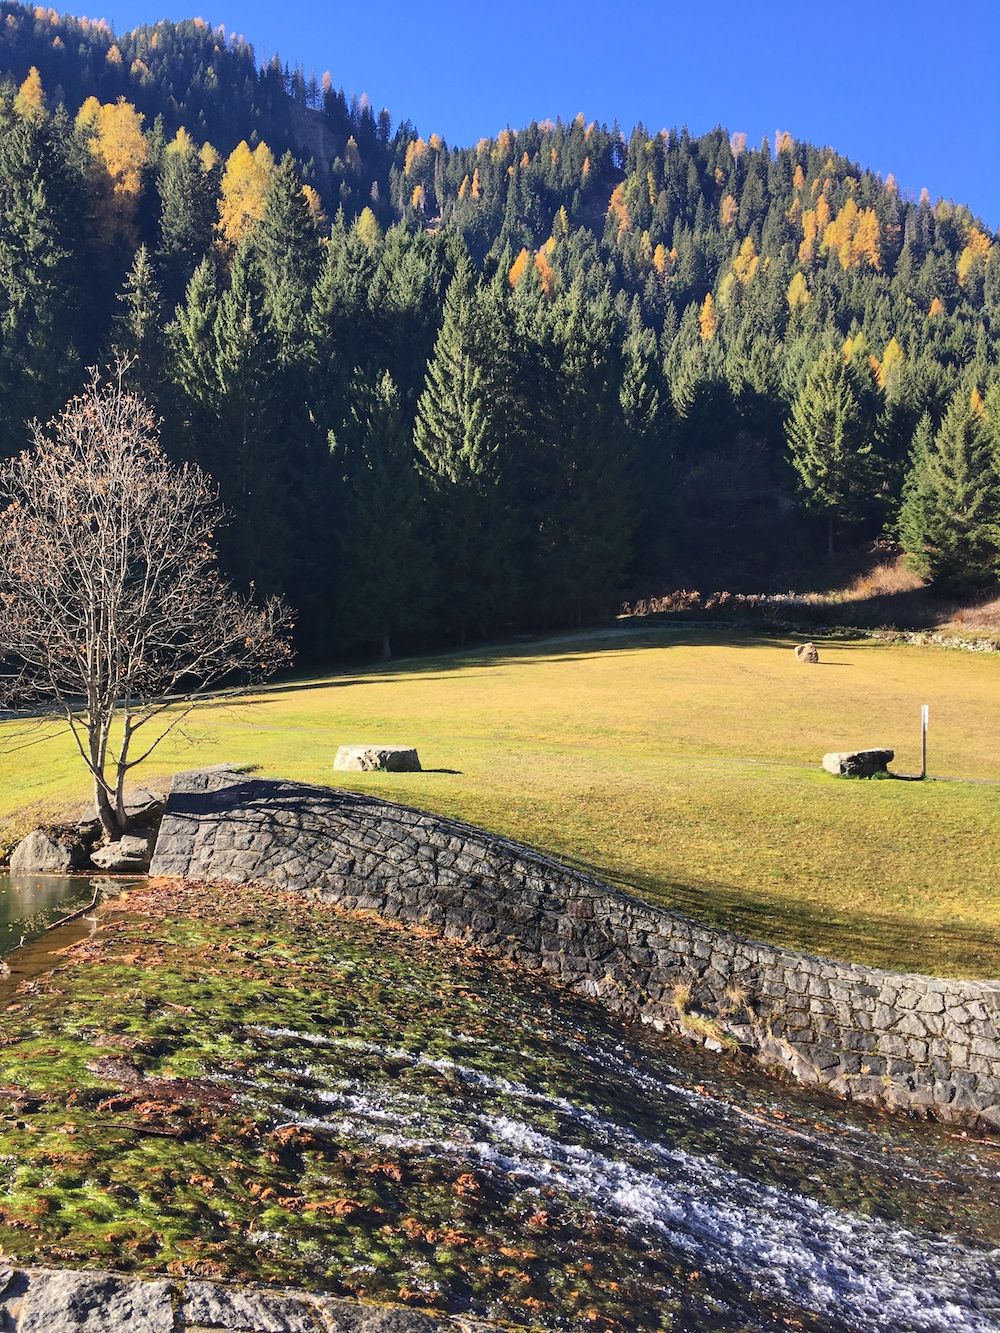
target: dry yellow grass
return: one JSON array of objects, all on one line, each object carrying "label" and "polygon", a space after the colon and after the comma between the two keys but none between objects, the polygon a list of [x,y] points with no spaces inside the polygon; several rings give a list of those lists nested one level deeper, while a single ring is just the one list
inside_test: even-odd
[{"label": "dry yellow grass", "polygon": [[[248,700],[212,703],[157,755],[146,776],[223,760],[256,763],[267,773],[361,789],[456,816],[543,847],[657,900],[772,941],[883,965],[964,975],[1000,975],[1000,724],[1000,657],[854,642],[821,642],[819,667],[796,664],[789,641],[693,629],[619,633],[443,656],[321,679],[283,683]],[[0,760],[0,813],[85,792],[65,738]],[[915,783],[837,781],[817,768],[824,751],[875,743],[896,747],[899,771],[917,769],[919,704],[931,704],[931,773],[962,781]],[[333,775],[332,762],[338,744],[371,741],[416,743],[428,772],[416,775]]]}]

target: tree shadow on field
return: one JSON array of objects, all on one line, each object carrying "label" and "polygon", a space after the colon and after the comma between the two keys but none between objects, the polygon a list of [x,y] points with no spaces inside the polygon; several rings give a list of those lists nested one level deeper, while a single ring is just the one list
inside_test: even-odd
[{"label": "tree shadow on field", "polygon": [[[248,699],[219,699],[220,705],[230,701],[241,706],[265,702],[268,697],[291,693],[347,688],[356,685],[390,685],[399,680],[418,681],[440,680],[460,671],[466,677],[494,672],[499,668],[547,661],[570,663],[591,659],[596,654],[628,654],[638,650],[701,647],[790,649],[803,635],[792,635],[762,626],[759,631],[721,625],[707,626],[661,619],[641,627],[634,624],[585,630],[543,638],[445,650],[439,654],[408,658],[335,672],[324,678],[312,672],[302,677],[286,677],[271,684],[255,688]],[[859,645],[837,639],[837,654],[856,651]],[[849,663],[822,662],[818,665],[845,666]]]}]

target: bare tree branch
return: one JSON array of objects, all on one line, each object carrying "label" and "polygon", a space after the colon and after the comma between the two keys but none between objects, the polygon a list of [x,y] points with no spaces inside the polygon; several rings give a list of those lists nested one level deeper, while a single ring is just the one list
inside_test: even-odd
[{"label": "bare tree branch", "polygon": [[[277,598],[260,605],[236,592],[215,568],[214,535],[222,517],[212,481],[194,465],[173,466],[159,448],[157,420],[139,396],[125,386],[131,362],[121,359],[104,381],[95,370],[87,386],[47,427],[31,422],[32,448],[0,465],[0,641],[5,670],[0,676],[0,706],[67,725],[94,782],[98,811],[108,833],[116,837],[124,827],[123,784],[129,771],[148,757],[209,690],[263,679],[290,660],[290,612]],[[137,755],[131,749],[138,733],[145,737]]]}]

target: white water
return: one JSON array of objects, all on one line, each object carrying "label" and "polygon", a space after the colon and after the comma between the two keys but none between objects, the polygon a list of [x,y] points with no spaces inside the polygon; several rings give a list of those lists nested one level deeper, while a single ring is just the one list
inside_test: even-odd
[{"label": "white water", "polygon": [[[470,1095],[451,1099],[446,1110],[389,1082],[339,1081],[335,1087],[322,1086],[323,1073],[304,1062],[298,1068],[264,1065],[274,1082],[251,1084],[294,1123],[394,1150],[477,1165],[532,1193],[550,1187],[647,1238],[658,1234],[699,1269],[723,1274],[745,1287],[827,1316],[844,1328],[860,1330],[963,1330],[986,1333],[1000,1329],[1000,1252],[987,1253],[958,1242],[919,1236],[904,1228],[829,1206],[788,1189],[777,1188],[724,1164],[709,1152],[701,1155],[646,1138],[573,1102],[458,1063],[351,1038],[328,1037],[278,1028],[254,1028],[258,1035],[308,1047],[340,1047],[455,1078]],[[677,1099],[723,1120],[728,1115],[755,1118],[720,1098],[647,1076],[623,1059],[621,1073],[651,1096]],[[585,1144],[563,1141],[529,1121],[533,1106],[565,1119]],[[816,1143],[883,1168],[884,1159],[857,1134],[848,1144]],[[768,1123],[760,1133],[770,1153],[781,1150],[780,1139],[811,1140],[799,1130]],[[497,1094],[527,1114],[484,1114],[475,1093]],[[282,1103],[282,1094],[294,1089],[321,1114],[301,1113]],[[893,1172],[918,1181],[920,1177],[905,1159]],[[288,1086],[303,1078],[320,1084],[309,1088]],[[996,1179],[984,1172],[984,1189]]]}]

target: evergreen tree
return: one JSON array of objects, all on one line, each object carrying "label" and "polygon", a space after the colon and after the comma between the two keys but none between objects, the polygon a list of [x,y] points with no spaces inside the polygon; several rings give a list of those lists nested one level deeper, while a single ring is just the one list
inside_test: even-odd
[{"label": "evergreen tree", "polygon": [[997,573],[1000,556],[1000,486],[982,414],[972,406],[967,389],[957,392],[937,433],[932,435],[930,419],[925,414],[915,434],[910,473],[907,477],[899,520],[899,534],[910,564],[917,573],[942,589],[957,592],[985,586]]},{"label": "evergreen tree", "polygon": [[866,491],[871,479],[872,452],[854,373],[839,350],[828,348],[816,360],[792,406],[786,429],[791,458],[810,508],[824,515],[827,521],[827,553],[834,555],[836,522],[851,516],[853,502]]},{"label": "evergreen tree", "polygon": [[352,420],[346,431],[345,494],[339,555],[342,589],[343,632],[362,641],[380,643],[382,660],[391,657],[393,636],[424,628],[424,615],[432,604],[433,582],[411,429],[403,414],[399,393],[389,373],[384,373],[373,387],[355,385]]},{"label": "evergreen tree", "polygon": [[419,399],[414,429],[414,444],[420,456],[432,498],[431,516],[438,528],[437,562],[442,576],[446,619],[454,625],[463,641],[470,623],[483,628],[496,622],[503,599],[503,544],[498,517],[501,463],[498,453],[498,425],[488,385],[489,348],[484,337],[471,263],[462,256],[446,293],[442,325],[428,366],[424,390]]},{"label": "evergreen tree", "polygon": [[208,166],[186,131],[181,130],[163,154],[157,184],[160,208],[159,237],[157,256],[164,297],[171,310],[182,298],[197,265],[208,252],[213,242],[219,175],[218,165]]},{"label": "evergreen tree", "polygon": [[37,416],[47,420],[69,392],[79,361],[81,346],[76,340],[82,297],[82,280],[86,270],[81,223],[84,214],[82,173],[70,156],[66,129],[45,115],[17,115],[8,96],[0,100],[0,395],[5,406],[0,424],[0,454],[7,455],[23,447],[25,420]]},{"label": "evergreen tree", "polygon": [[117,349],[135,359],[132,374],[147,395],[157,396],[162,369],[161,345],[162,335],[162,303],[152,263],[147,249],[143,244],[137,251],[122,291],[119,295],[120,311],[115,323],[114,340]]}]

